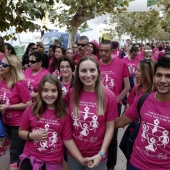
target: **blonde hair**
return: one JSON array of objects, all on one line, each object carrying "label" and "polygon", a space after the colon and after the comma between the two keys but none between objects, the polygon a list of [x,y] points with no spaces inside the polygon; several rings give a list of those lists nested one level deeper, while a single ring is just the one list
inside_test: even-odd
[{"label": "blonde hair", "polygon": [[10,87],[10,89],[19,81],[24,80],[24,75],[22,70],[22,66],[21,62],[17,56],[13,55],[11,56],[6,56],[2,59],[5,63],[9,65],[10,69],[10,76],[9,76],[7,81],[6,82],[9,89]]},{"label": "blonde hair", "polygon": [[79,74],[80,64],[85,61],[89,60],[95,63],[98,71],[98,76],[95,85],[95,91],[97,98],[97,111],[98,115],[104,115],[106,108],[106,106],[104,96],[104,91],[103,86],[101,81],[100,72],[99,66],[98,63],[94,57],[95,56],[85,56],[80,59],[76,68],[75,79],[75,81],[73,87],[73,104],[74,102],[73,114],[76,116],[80,115],[79,114],[79,102],[82,90],[83,90],[83,86],[84,86],[79,77]]}]

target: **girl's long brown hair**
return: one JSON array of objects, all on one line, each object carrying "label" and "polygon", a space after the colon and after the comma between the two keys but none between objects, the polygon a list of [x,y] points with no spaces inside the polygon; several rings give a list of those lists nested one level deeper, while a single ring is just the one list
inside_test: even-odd
[{"label": "girl's long brown hair", "polygon": [[75,82],[73,86],[73,104],[74,102],[73,114],[76,116],[80,115],[79,114],[79,102],[82,90],[83,90],[83,84],[80,79],[79,76],[79,74],[80,64],[85,61],[89,60],[95,63],[98,71],[98,75],[95,86],[95,91],[97,98],[97,111],[98,115],[103,115],[105,112],[106,106],[104,98],[104,90],[102,84],[100,75],[100,71],[98,63],[94,57],[95,56],[85,56],[80,59],[76,68],[75,78]]}]

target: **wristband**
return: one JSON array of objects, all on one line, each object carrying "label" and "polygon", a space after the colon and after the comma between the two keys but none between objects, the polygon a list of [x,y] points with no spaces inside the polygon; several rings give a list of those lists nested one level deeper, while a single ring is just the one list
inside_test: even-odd
[{"label": "wristband", "polygon": [[102,158],[106,158],[104,157],[106,156],[104,152],[100,151],[98,153]]},{"label": "wristband", "polygon": [[28,140],[32,140],[29,136],[29,134],[32,132],[28,132],[27,136]]}]

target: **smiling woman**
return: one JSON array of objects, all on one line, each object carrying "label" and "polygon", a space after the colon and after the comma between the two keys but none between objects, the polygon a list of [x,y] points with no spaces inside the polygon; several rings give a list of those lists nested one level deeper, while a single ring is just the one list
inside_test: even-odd
[{"label": "smiling woman", "polygon": [[[89,157],[89,161],[87,165],[94,170],[95,165],[99,169],[105,169],[106,164],[107,160],[107,149],[112,138],[114,130],[114,120],[118,114],[117,104],[115,94],[108,90],[102,85],[99,66],[97,60],[92,56],[83,56],[79,61],[76,69],[75,80],[73,87],[68,93],[65,98],[66,102],[68,103],[69,109],[69,114],[72,120],[73,139],[80,151],[83,157]],[[84,168],[84,166],[74,159],[70,153],[68,153],[69,170],[81,169],[78,167]]]},{"label": "smiling woman", "polygon": [[19,156],[22,152],[24,145],[24,141],[18,137],[18,130],[20,122],[20,119],[23,112],[27,105],[31,102],[31,98],[28,90],[24,82],[24,76],[22,70],[22,66],[20,61],[18,57],[13,55],[12,57],[5,56],[0,63],[0,76],[4,79],[0,81],[0,89],[1,103],[0,112],[2,112],[3,120],[8,137],[11,139],[10,154],[10,163],[11,165],[10,170],[17,170],[20,160],[19,161]]},{"label": "smiling woman", "polygon": [[43,69],[44,65],[44,57],[42,53],[38,51],[31,53],[29,57],[28,64],[29,62],[29,68],[27,68],[24,72],[25,77],[28,89],[29,89],[31,96],[34,102],[36,99],[37,94],[38,90],[38,87],[39,83],[44,75],[49,74],[49,73],[44,67]]}]

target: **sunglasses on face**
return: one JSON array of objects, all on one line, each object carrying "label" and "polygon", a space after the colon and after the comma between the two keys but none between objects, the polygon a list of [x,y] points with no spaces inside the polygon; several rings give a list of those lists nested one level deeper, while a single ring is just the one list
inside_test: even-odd
[{"label": "sunglasses on face", "polygon": [[29,63],[33,64],[37,62],[38,61],[30,60],[29,59]]},{"label": "sunglasses on face", "polygon": [[37,48],[30,48],[33,50],[37,50]]},{"label": "sunglasses on face", "polygon": [[89,44],[85,44],[77,43],[77,46],[79,46],[83,47]]},{"label": "sunglasses on face", "polygon": [[4,63],[1,61],[0,60],[0,65],[1,65],[5,68],[9,66],[8,64]]}]

